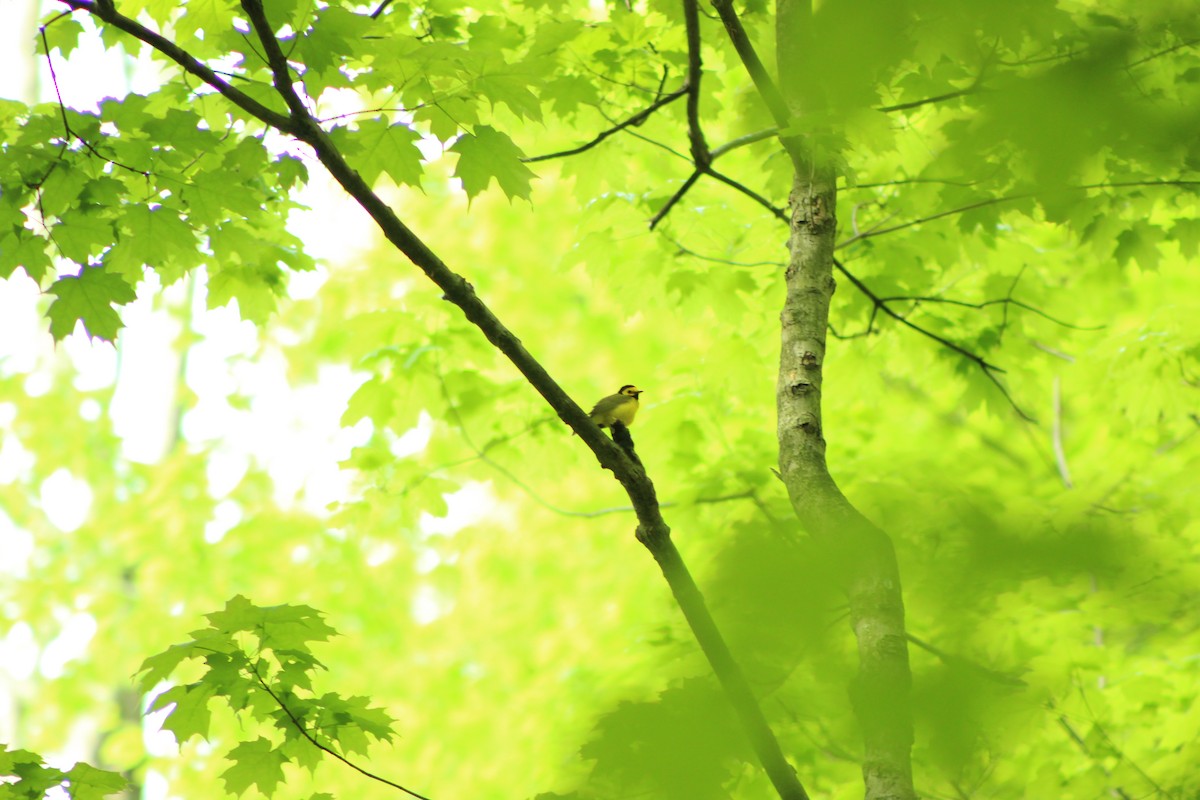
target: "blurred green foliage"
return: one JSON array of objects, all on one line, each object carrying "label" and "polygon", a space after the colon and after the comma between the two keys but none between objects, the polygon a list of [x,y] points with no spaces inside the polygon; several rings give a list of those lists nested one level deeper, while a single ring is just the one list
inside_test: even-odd
[{"label": "blurred green foliage", "polygon": [[[294,189],[320,168],[226,102],[167,71],[162,88],[69,112],[67,136],[57,104],[0,103],[0,276],[22,269],[55,297],[48,328],[60,339],[78,319],[100,339],[117,334],[112,311],[154,272],[165,286],[204,266],[209,307],[231,303],[260,326],[256,345],[230,368],[282,361],[297,393],[346,366],[358,382],[340,420],[365,434],[341,465],[352,490],[326,510],[280,494],[262,453],[230,477],[220,440],[181,440],[152,466],[128,460],[106,414],[83,414],[87,400],[111,412],[114,388],[78,388],[64,358],[0,365],[0,438],[30,462],[0,483],[0,520],[33,537],[31,557],[0,589],[5,634],[43,654],[75,614],[97,622],[86,651],[57,676],[35,670],[19,682],[14,744],[46,754],[81,736],[97,765],[195,797],[249,786],[253,774],[222,785],[223,755],[251,738],[234,714],[218,712],[172,755],[118,702],[145,658],[183,640],[198,618],[242,594],[264,607],[288,603],[316,607],[343,636],[322,644],[314,693],[367,697],[395,720],[396,740],[369,748],[371,769],[439,797],[770,797],[653,564],[633,538],[626,497],[503,359],[389,246],[330,261],[319,293],[287,300],[288,272],[312,267],[299,231],[284,228]],[[1200,21],[1188,3],[929,2],[819,3],[809,64],[828,113],[796,122],[796,131],[837,148],[845,181],[838,210],[845,267],[908,320],[1005,368],[1000,378],[1027,423],[974,363],[878,313],[875,301],[842,279],[834,303],[824,396],[829,466],[849,497],[894,537],[904,578],[918,728],[914,763],[918,792],[927,797],[1188,797],[1199,756],[1196,704],[1200,341],[1196,187],[1200,184]],[[359,6],[269,2],[318,114],[341,116],[351,90],[356,113],[329,122],[334,140],[450,267],[456,268],[582,405],[632,382],[646,390],[634,435],[680,545],[805,785],[815,797],[860,797],[857,730],[846,692],[856,662],[844,604],[775,479],[774,390],[786,227],[758,203],[716,181],[700,180],[653,234],[645,224],[691,172],[681,101],[574,157],[526,164],[519,159],[577,147],[681,84],[685,61],[678,3],[396,2],[372,21]],[[117,4],[162,28],[198,58],[227,64],[256,99],[281,108],[232,4],[150,2]],[[716,21],[704,19],[701,116],[715,146],[771,125]],[[716,165],[779,208],[787,204],[789,164],[770,137],[723,154]],[[381,796],[390,791],[330,762],[305,772],[281,762],[274,796]],[[62,468],[87,483],[94,498],[84,525],[66,533],[51,524],[40,496],[47,480]],[[251,390],[195,385],[177,398],[185,421],[206,400],[251,408]],[[46,29],[57,59],[94,31],[70,18]],[[775,47],[769,10],[751,3],[744,20],[765,57]],[[204,536],[224,503],[237,507],[237,522],[219,538]],[[181,673],[160,706],[199,677]],[[193,324],[180,348],[206,340]],[[33,370],[50,385],[31,392]]]}]

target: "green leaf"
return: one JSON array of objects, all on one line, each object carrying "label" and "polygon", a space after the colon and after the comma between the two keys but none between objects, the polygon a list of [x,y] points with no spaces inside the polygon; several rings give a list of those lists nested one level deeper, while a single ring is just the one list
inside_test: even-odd
[{"label": "green leaf", "polygon": [[207,704],[216,694],[213,687],[205,683],[195,683],[184,686],[176,686],[161,693],[154,701],[149,710],[154,711],[163,709],[173,705],[162,725],[163,729],[171,731],[175,736],[178,743],[182,744],[193,736],[207,737],[211,714]]},{"label": "green leaf", "polygon": [[123,324],[113,306],[131,302],[136,296],[135,290],[118,275],[107,272],[103,267],[84,267],[78,276],[64,276],[51,285],[48,292],[57,296],[47,311],[50,322],[50,330],[56,341],[61,340],[73,331],[77,322],[82,322],[87,336],[111,342]]},{"label": "green leaf", "polygon": [[99,800],[122,791],[127,787],[128,781],[118,773],[100,769],[81,762],[72,767],[66,774],[66,778],[69,784],[68,789],[72,800]]},{"label": "green leaf", "polygon": [[568,75],[558,77],[544,84],[540,92],[542,100],[551,102],[555,113],[564,117],[574,114],[582,104],[590,106],[599,104],[599,96],[593,83],[580,76]]},{"label": "green leaf", "polygon": [[238,632],[252,632],[258,635],[262,649],[305,651],[310,641],[325,641],[338,633],[324,621],[320,612],[306,605],[281,605],[269,607],[256,606],[243,596],[238,595],[227,602],[224,610],[206,615],[214,629],[226,634]]},{"label": "green leaf", "polygon": [[474,87],[478,93],[487,98],[494,104],[503,102],[519,118],[538,121],[542,119],[541,102],[528,86],[540,80],[540,76],[509,70],[489,73],[480,76],[476,79]]},{"label": "green leaf", "polygon": [[234,747],[225,757],[235,763],[221,775],[227,791],[239,796],[250,788],[255,787],[269,798],[283,778],[282,765],[287,762],[286,757],[274,747],[270,741],[261,737],[248,742],[244,742]]},{"label": "green leaf", "polygon": [[[357,696],[344,699],[334,693],[327,693],[316,702],[323,707],[322,722],[329,722],[340,727],[351,726],[379,740],[389,740],[395,735],[392,728],[394,721],[383,709],[369,706],[370,698]],[[337,737],[344,742],[342,734]]]},{"label": "green leaf", "polygon": [[1139,221],[1118,235],[1114,256],[1119,264],[1124,268],[1132,260],[1136,260],[1141,269],[1152,270],[1157,268],[1162,255],[1158,245],[1163,237],[1163,229],[1145,222]]},{"label": "green leaf", "polygon": [[52,53],[55,49],[59,50],[62,56],[68,56],[77,47],[79,36],[84,33],[83,25],[77,20],[71,17],[58,17],[50,24],[46,25],[44,29],[47,43]]},{"label": "green leaf", "polygon": [[41,757],[26,751],[11,751],[12,759],[9,767],[0,769],[0,775],[17,777],[16,784],[0,783],[0,789],[13,791],[15,797],[31,800],[41,800],[49,789],[60,786],[66,776],[62,771],[43,765]]},{"label": "green leaf", "polygon": [[493,176],[508,197],[528,198],[534,173],[520,161],[524,154],[507,135],[487,125],[477,125],[473,134],[464,134],[450,149],[460,155],[454,176],[462,180],[463,186],[469,197],[473,198],[486,189]]},{"label": "green leaf", "polygon": [[415,144],[421,136],[409,126],[401,123],[390,125],[383,119],[362,121],[353,137],[354,152],[360,155],[353,162],[368,183],[374,183],[381,173],[386,173],[398,184],[406,184],[419,188],[423,172],[421,153]]},{"label": "green leaf", "polygon": [[113,227],[111,222],[89,211],[78,209],[73,209],[62,214],[60,222],[52,228],[53,240],[64,257],[78,263],[85,263],[93,256],[113,242]]},{"label": "green leaf", "polygon": [[1200,219],[1176,219],[1170,230],[1171,237],[1177,240],[1182,255],[1188,258],[1195,258],[1200,249]]},{"label": "green leaf", "polygon": [[[124,230],[120,239],[121,245],[127,249],[127,256],[161,271],[164,266],[175,263],[193,264],[198,260],[196,235],[175,210],[161,207],[153,210],[143,204],[128,208],[121,218],[118,226]],[[171,282],[164,279],[163,284]]]},{"label": "green leaf", "polygon": [[183,660],[195,657],[203,652],[197,646],[196,641],[187,643],[171,645],[167,650],[146,658],[142,663],[138,671],[138,685],[144,693],[153,689],[159,682],[168,678]]},{"label": "green leaf", "polygon": [[0,236],[0,278],[8,278],[19,267],[24,269],[27,274],[39,283],[53,264],[46,250],[47,241],[20,227],[14,227]]},{"label": "green leaf", "polygon": [[270,276],[255,266],[226,266],[209,277],[208,286],[207,307],[213,309],[237,301],[239,313],[243,319],[259,324],[265,323],[277,307],[277,294],[282,290],[278,276]]}]

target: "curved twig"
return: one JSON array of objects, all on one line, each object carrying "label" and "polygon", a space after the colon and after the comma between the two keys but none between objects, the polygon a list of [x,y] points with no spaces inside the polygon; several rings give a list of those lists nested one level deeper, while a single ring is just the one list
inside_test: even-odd
[{"label": "curved twig", "polygon": [[531,163],[576,155],[591,149],[616,133],[629,127],[641,125],[656,111],[688,93],[688,87],[686,83],[684,86],[661,97],[649,106],[610,128],[602,132],[588,142],[573,148],[541,155],[521,158],[524,163]]},{"label": "curved twig", "polygon": [[316,748],[330,755],[366,777],[401,791],[419,800],[431,800],[431,798],[416,792],[400,784],[365,769],[345,757],[332,748],[322,743],[313,736],[281,698],[272,690],[258,671],[257,664],[252,664],[250,668],[261,687],[275,702],[288,718],[299,733]]}]

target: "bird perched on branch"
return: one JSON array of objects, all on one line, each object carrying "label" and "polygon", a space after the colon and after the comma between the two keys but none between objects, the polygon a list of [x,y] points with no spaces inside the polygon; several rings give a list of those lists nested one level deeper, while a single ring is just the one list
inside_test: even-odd
[{"label": "bird perched on branch", "polygon": [[617,392],[598,401],[589,413],[591,420],[601,428],[611,427],[614,423],[619,422],[626,426],[631,425],[639,407],[639,395],[644,392],[633,385],[624,385]]}]

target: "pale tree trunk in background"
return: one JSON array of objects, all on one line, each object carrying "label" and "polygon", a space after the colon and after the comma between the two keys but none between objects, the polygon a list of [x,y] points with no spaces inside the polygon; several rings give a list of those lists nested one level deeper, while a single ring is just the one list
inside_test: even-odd
[{"label": "pale tree trunk in background", "polygon": [[[801,140],[793,148],[797,169],[792,189],[786,299],[781,318],[782,339],[777,399],[780,470],[796,514],[834,568],[848,597],[851,623],[857,642],[859,669],[849,693],[863,731],[863,770],[866,800],[914,800],[910,754],[913,740],[910,701],[911,684],[899,572],[891,539],[853,507],[838,488],[827,469],[821,406],[829,308],[834,291],[833,256],[836,232],[836,176],[830,155]],[[777,53],[781,92],[794,120],[820,106],[820,70],[808,61],[807,38],[812,25],[810,0],[777,0]]]}]

